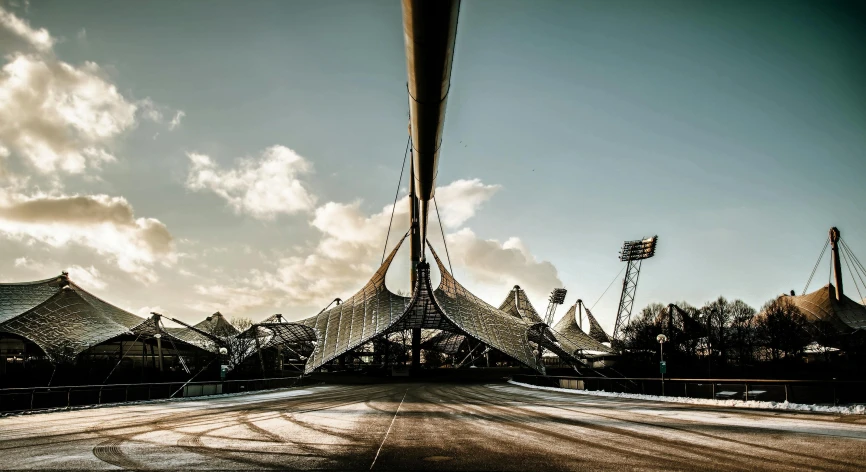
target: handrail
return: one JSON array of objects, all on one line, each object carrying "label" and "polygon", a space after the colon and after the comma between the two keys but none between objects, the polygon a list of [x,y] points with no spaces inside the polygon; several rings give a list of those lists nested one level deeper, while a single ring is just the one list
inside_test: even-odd
[{"label": "handrail", "polygon": [[[671,381],[707,383],[771,383],[788,384],[797,383],[806,384],[810,383],[819,384],[862,384],[866,385],[866,381],[846,380],[799,380],[777,379],[718,379],[696,378],[666,378],[663,380],[667,382]],[[557,379],[596,380],[630,380],[653,381],[661,381],[661,377],[601,377],[579,376],[548,376],[529,374],[514,374],[516,376]]]},{"label": "handrail", "polygon": [[147,386],[171,385],[182,384],[190,385],[222,383],[247,382],[269,380],[296,379],[302,376],[288,376],[286,377],[277,377],[248,379],[220,380],[188,382],[181,380],[170,382],[123,383],[111,384],[65,385],[67,386],[44,386],[22,387],[0,388],[0,393],[13,391],[44,389],[49,390],[71,389],[95,387],[103,388],[110,387]]}]

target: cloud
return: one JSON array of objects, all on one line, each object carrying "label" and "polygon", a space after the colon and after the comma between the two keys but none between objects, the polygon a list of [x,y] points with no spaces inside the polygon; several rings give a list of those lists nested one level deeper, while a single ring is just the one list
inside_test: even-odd
[{"label": "cloud", "polygon": [[518,285],[537,298],[549,293],[552,289],[563,285],[553,264],[547,261],[538,261],[531,253],[526,245],[518,238],[511,238],[502,243],[496,240],[487,240],[479,238],[471,229],[465,228],[446,236],[453,263],[458,265],[475,280],[484,283],[509,288],[514,285]]},{"label": "cloud", "polygon": [[72,281],[86,289],[101,290],[107,288],[107,283],[102,279],[99,271],[92,265],[86,268],[78,265],[74,265],[67,268],[69,276]]},{"label": "cloud", "polygon": [[81,28],[76,35],[77,39],[81,41],[86,40],[87,36],[86,30],[85,28]]},{"label": "cloud", "polygon": [[149,318],[153,315],[150,314],[154,312],[159,313],[164,313],[163,307],[156,305],[158,306],[143,306],[135,310],[134,313],[144,318]]},{"label": "cloud", "polygon": [[[324,305],[335,297],[348,297],[368,280],[378,267],[392,209],[391,204],[372,214],[365,214],[359,201],[348,203],[328,202],[315,209],[310,224],[320,232],[320,238],[312,248],[295,248],[298,255],[289,255],[274,261],[274,268],[252,270],[247,275],[218,286],[196,286],[196,292],[203,300],[190,306],[202,311],[223,310],[227,312],[248,310],[265,307],[308,306]],[[503,293],[518,280],[521,284],[544,294],[560,281],[551,263],[536,261],[519,239],[513,238],[504,244],[478,239],[471,230],[465,229],[448,236],[449,248],[457,263],[477,265],[460,269],[481,283],[495,283]],[[477,211],[500,187],[473,180],[457,180],[436,190],[446,227],[459,226],[471,218]],[[408,214],[408,197],[397,202],[394,215],[395,227],[404,229]],[[430,238],[435,242],[439,240],[439,223],[431,218]],[[467,254],[476,249],[485,250],[485,256],[473,259]],[[392,231],[390,243],[393,247],[402,230]],[[495,257],[506,257],[507,261],[497,262]]]},{"label": "cloud", "polygon": [[163,223],[153,218],[135,218],[132,206],[123,198],[104,195],[42,195],[28,196],[7,192],[0,192],[0,235],[30,243],[38,242],[54,248],[75,245],[85,247],[104,257],[120,269],[133,275],[139,280],[147,282],[155,281],[157,277],[153,269],[157,264],[172,265],[177,259],[171,234]]},{"label": "cloud", "polygon": [[236,213],[245,213],[255,218],[268,220],[273,219],[279,214],[292,214],[311,211],[315,205],[315,199],[298,176],[311,172],[312,166],[308,161],[289,148],[277,145],[268,148],[257,158],[245,158],[238,161],[236,168],[223,170],[206,155],[194,153],[188,153],[191,165],[186,184],[187,188],[198,191],[209,190],[226,200]]},{"label": "cloud", "polygon": [[19,268],[25,268],[34,271],[41,271],[45,269],[45,265],[40,262],[34,260],[27,257],[19,257],[14,260],[14,267]]},{"label": "cloud", "polygon": [[35,29],[30,26],[28,22],[19,18],[12,13],[0,6],[0,44],[11,46],[22,46],[22,44],[36,49],[37,51],[46,52],[51,50],[56,41],[45,28]]},{"label": "cloud", "polygon": [[182,118],[185,116],[185,112],[181,110],[178,110],[172,119],[169,124],[169,130],[172,131],[178,127],[181,123]]},{"label": "cloud", "polygon": [[[99,169],[102,164],[116,160],[111,148],[116,138],[137,125],[137,116],[162,124],[168,109],[155,103],[148,98],[134,102],[123,96],[95,62],[87,62],[77,66],[59,60],[52,49],[56,41],[45,28],[35,30],[25,21],[0,6],[0,48],[6,53],[0,73],[0,148],[22,159],[38,172],[51,177],[58,187],[60,182],[58,173],[80,174],[89,169]],[[80,41],[87,36],[83,28],[77,33]]]},{"label": "cloud", "polygon": [[116,160],[106,147],[110,140],[134,125],[136,106],[125,99],[112,84],[103,79],[98,65],[89,61],[81,69],[59,61],[44,59],[34,55],[16,54],[0,71],[0,145],[18,153],[30,162],[36,170],[46,174],[61,171],[74,174],[83,172],[88,166],[98,168],[102,163]]},{"label": "cloud", "polygon": [[458,180],[446,186],[436,190],[436,199],[439,205],[443,225],[447,228],[457,228],[475,215],[476,211],[500,189],[500,185],[485,185],[478,179]]},{"label": "cloud", "polygon": [[163,120],[163,114],[160,108],[150,97],[137,101],[137,106],[142,116],[146,119],[156,123],[161,123]]}]

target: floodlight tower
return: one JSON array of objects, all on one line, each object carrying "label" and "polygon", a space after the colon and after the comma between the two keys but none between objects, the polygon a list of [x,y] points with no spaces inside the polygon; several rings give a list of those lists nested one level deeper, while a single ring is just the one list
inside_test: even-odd
[{"label": "floodlight tower", "polygon": [[627,324],[630,319],[637,287],[642,261],[654,256],[658,237],[653,235],[653,237],[640,240],[624,242],[619,257],[620,261],[627,262],[627,266],[613,334],[614,339],[621,339],[621,329]]},{"label": "floodlight tower", "polygon": [[566,296],[567,290],[563,288],[554,288],[549,297],[549,305],[548,305],[545,317],[545,322],[548,326],[552,326],[553,322],[554,314],[558,305],[562,305],[564,302]]}]

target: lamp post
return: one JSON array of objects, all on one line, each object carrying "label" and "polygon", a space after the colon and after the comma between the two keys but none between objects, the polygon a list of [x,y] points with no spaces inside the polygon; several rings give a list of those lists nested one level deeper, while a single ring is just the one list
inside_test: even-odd
[{"label": "lamp post", "polygon": [[220,371],[220,375],[221,381],[224,381],[227,373],[228,367],[228,349],[225,347],[220,347],[219,352],[221,360]]},{"label": "lamp post", "polygon": [[153,337],[155,338],[157,343],[158,361],[158,365],[160,373],[164,372],[163,371],[163,355],[161,341],[161,335],[158,331]]},{"label": "lamp post", "polygon": [[667,341],[667,337],[663,334],[659,334],[656,339],[660,344],[660,366],[661,380],[662,396],[665,396],[664,387],[664,378],[666,371],[666,364],[663,357],[663,344]]},{"label": "lamp post", "polygon": [[705,345],[707,361],[708,371],[707,379],[712,378],[712,356],[711,333],[712,328],[711,323],[711,318],[709,313],[701,313],[700,315],[706,323],[706,341]]}]

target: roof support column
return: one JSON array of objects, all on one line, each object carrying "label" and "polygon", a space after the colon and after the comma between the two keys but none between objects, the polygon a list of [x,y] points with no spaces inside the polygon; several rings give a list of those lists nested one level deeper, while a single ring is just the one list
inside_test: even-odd
[{"label": "roof support column", "polygon": [[[415,168],[413,160],[410,166],[410,189],[409,193],[410,209],[410,226],[411,230],[410,241],[411,265],[410,282],[412,296],[415,293],[418,276],[418,267],[421,257],[421,245],[419,215],[419,203],[416,192],[416,185],[414,175]],[[412,328],[411,362],[412,371],[416,371],[420,366],[420,355],[421,333],[420,328]]]},{"label": "roof support column", "polygon": [[840,238],[840,232],[836,227],[832,227],[829,231],[834,273],[835,287],[836,292],[835,295],[837,301],[841,301],[843,296],[843,285],[841,265],[840,255],[838,246],[838,242]]}]

